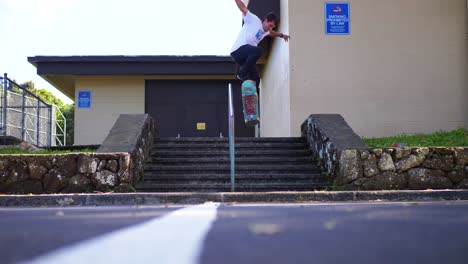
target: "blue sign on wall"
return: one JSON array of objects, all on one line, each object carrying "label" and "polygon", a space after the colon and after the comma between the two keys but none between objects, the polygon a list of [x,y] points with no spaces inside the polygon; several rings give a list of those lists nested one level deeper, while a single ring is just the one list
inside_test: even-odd
[{"label": "blue sign on wall", "polygon": [[79,91],[78,94],[78,108],[90,108],[91,106],[91,91]]},{"label": "blue sign on wall", "polygon": [[350,35],[350,7],[348,2],[325,2],[325,33],[328,35]]}]

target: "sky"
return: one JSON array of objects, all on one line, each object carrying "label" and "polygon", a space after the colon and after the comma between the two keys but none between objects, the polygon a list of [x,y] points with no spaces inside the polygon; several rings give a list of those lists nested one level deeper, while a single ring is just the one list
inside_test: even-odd
[{"label": "sky", "polygon": [[66,103],[73,103],[36,73],[36,68],[26,60],[29,56],[57,56],[118,55],[228,55],[241,27],[241,14],[233,0],[62,0],[0,0],[0,74],[7,73],[9,77],[20,83],[33,80],[37,88],[44,88],[51,91]]}]

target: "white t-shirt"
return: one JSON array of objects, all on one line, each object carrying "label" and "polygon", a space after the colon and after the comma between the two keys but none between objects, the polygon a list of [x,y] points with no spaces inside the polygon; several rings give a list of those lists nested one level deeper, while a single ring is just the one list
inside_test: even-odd
[{"label": "white t-shirt", "polygon": [[231,50],[231,53],[235,51],[242,46],[247,45],[257,46],[260,41],[266,36],[269,35],[269,32],[265,32],[263,29],[262,21],[255,15],[248,11],[243,19],[244,24]]}]

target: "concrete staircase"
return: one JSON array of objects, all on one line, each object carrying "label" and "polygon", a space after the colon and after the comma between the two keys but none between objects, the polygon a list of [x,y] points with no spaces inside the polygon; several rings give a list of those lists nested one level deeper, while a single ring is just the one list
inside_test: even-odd
[{"label": "concrete staircase", "polygon": [[[155,144],[145,165],[145,173],[142,181],[137,187],[137,191],[142,192],[226,192],[230,191],[230,167],[228,138],[189,138],[175,139],[159,139]],[[304,138],[236,138],[236,191],[244,192],[285,191],[303,191],[324,189],[326,180],[321,174],[320,170],[313,160]]]}]

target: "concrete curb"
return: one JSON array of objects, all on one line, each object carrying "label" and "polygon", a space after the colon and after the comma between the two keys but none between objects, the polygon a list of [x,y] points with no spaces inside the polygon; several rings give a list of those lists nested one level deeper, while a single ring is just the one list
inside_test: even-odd
[{"label": "concrete curb", "polygon": [[43,195],[0,195],[0,207],[54,207],[77,206],[98,206],[143,205],[186,204],[198,204],[206,202],[235,203],[293,203],[316,202],[356,202],[373,201],[377,202],[384,201],[441,201],[468,200],[468,190],[426,190],[422,191],[354,191],[332,192],[321,191],[305,192],[279,192],[257,193],[141,193],[119,194],[65,194]]}]

